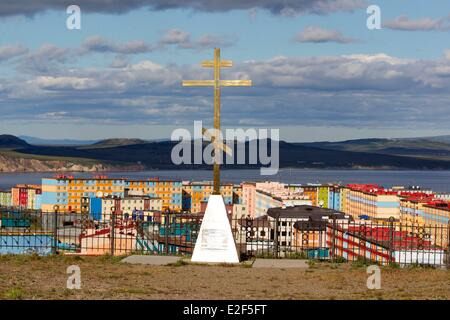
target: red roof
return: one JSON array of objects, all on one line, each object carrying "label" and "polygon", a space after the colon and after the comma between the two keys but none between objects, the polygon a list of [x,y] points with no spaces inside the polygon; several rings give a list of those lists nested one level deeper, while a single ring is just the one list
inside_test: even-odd
[{"label": "red roof", "polygon": [[434,196],[427,193],[413,190],[388,190],[383,187],[376,184],[349,184],[346,186],[352,190],[363,192],[368,194],[379,195],[396,195],[400,197],[430,197]]},{"label": "red roof", "polygon": [[450,202],[441,200],[434,200],[436,201],[431,201],[427,202],[427,205],[433,207],[446,209],[450,210]]}]

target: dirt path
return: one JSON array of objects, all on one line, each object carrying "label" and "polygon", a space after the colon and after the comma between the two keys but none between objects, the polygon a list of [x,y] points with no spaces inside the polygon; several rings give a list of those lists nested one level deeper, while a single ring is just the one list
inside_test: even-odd
[{"label": "dirt path", "polygon": [[[404,269],[382,268],[382,290],[368,290],[366,286],[367,275],[365,267],[347,263],[340,264],[322,263],[315,263],[308,269],[256,269],[240,266],[197,266],[180,264],[176,266],[166,266],[162,267],[121,264],[117,258],[113,260],[105,257],[88,258],[70,257],[20,257],[2,256],[0,260],[0,298],[5,299],[240,299],[411,299],[450,299],[450,271],[418,268]],[[71,265],[78,265],[81,270],[82,290],[67,290],[66,285],[67,277],[66,268]]]}]

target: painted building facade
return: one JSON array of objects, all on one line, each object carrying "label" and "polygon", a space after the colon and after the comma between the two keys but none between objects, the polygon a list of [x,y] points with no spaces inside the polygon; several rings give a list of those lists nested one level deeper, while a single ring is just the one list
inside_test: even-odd
[{"label": "painted building facade", "polygon": [[[197,213],[201,212],[201,203],[208,201],[209,197],[213,192],[213,184],[206,182],[193,182],[191,183],[184,183],[182,187],[182,198],[183,204],[182,206],[183,210],[188,211],[192,213]],[[236,199],[235,188],[233,184],[222,184],[221,187],[221,194],[223,198],[226,205],[232,205]]]},{"label": "painted building facade", "polygon": [[425,197],[415,197],[402,199],[400,207],[401,217],[401,223],[407,226],[408,231],[414,234],[420,234],[429,235],[433,243],[437,246],[444,247],[448,246],[449,242],[448,227],[450,223],[450,202],[439,200],[435,200],[432,195]]},{"label": "painted building facade", "polygon": [[41,193],[42,193],[40,185],[31,185],[21,184],[11,188],[11,206],[18,208],[36,210],[40,208],[41,200]]},{"label": "painted building facade", "polygon": [[373,219],[388,219],[392,217],[396,219],[400,219],[400,199],[397,193],[393,192],[388,192],[376,185],[348,185],[345,194],[345,204],[342,206],[343,212],[351,215],[355,218],[362,216],[367,216]]},{"label": "painted building facade", "polygon": [[83,206],[83,198],[99,198],[111,196],[121,198],[131,195],[139,195],[162,199],[163,205],[163,209],[169,209],[177,212],[182,210],[182,186],[181,181],[145,180],[129,180],[113,178],[108,178],[103,176],[85,179],[79,179],[72,177],[61,176],[54,178],[46,178],[42,179],[42,205],[41,207],[43,211],[52,211],[54,206],[58,204],[60,212],[70,212],[81,213]]},{"label": "painted building facade", "polygon": [[11,191],[0,191],[0,206],[3,207],[10,207],[12,206],[11,195]]}]

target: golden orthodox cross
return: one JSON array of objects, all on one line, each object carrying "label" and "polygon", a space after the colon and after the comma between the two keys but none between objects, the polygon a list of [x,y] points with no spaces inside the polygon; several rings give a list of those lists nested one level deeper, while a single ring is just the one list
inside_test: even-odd
[{"label": "golden orthodox cross", "polygon": [[[221,87],[236,86],[252,86],[252,80],[220,80],[220,74],[221,68],[230,67],[233,65],[232,61],[226,60],[221,60],[220,55],[220,48],[214,48],[214,60],[204,61],[202,63],[202,67],[210,68],[214,68],[214,80],[189,80],[181,82],[183,86],[209,86],[214,87],[214,127],[213,144],[218,132],[220,132],[220,109],[221,105],[220,101],[221,93]],[[214,166],[214,194],[220,194],[220,165],[217,161],[217,157],[215,155]],[[225,148],[215,143],[214,146],[214,154],[217,155],[220,149]],[[202,133],[206,133],[204,129]]]}]

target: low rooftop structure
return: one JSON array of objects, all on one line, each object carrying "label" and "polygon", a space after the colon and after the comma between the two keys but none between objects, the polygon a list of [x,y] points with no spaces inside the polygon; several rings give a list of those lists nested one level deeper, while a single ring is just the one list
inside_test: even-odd
[{"label": "low rooftop structure", "polygon": [[336,210],[330,209],[307,205],[300,205],[298,206],[270,208],[269,207],[267,214],[270,217],[276,219],[276,218],[289,219],[301,218],[315,220],[320,221],[326,218],[330,219],[334,217],[337,219],[343,219],[352,220],[352,217],[342,212]]}]

